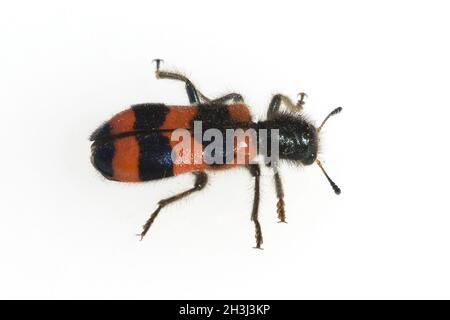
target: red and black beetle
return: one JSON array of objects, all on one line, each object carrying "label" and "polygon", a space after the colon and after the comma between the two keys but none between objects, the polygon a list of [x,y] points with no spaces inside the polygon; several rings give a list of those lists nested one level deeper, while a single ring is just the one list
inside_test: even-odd
[{"label": "red and black beetle", "polygon": [[[156,59],[156,75],[157,79],[172,79],[184,82],[190,103],[188,106],[175,106],[152,103],[134,105],[114,116],[95,131],[89,139],[93,141],[91,162],[102,175],[111,180],[127,182],[138,182],[162,179],[189,172],[195,174],[195,182],[192,188],[158,202],[158,207],[145,224],[140,235],[142,239],[163,207],[204,188],[207,182],[207,171],[245,166],[255,179],[254,198],[251,220],[255,223],[256,248],[260,248],[263,241],[261,229],[258,219],[258,210],[260,194],[260,166],[255,160],[261,149],[261,143],[269,144],[276,138],[272,132],[276,132],[277,152],[280,160],[286,160],[303,165],[318,164],[328,180],[336,194],[340,194],[340,189],[329,177],[318,159],[319,137],[320,130],[329,117],[340,112],[342,108],[337,108],[330,113],[318,128],[305,119],[300,112],[303,108],[305,94],[301,92],[299,101],[295,104],[286,96],[279,94],[274,95],[268,108],[266,121],[253,122],[248,106],[244,104],[242,96],[236,93],[231,93],[216,99],[210,99],[197,90],[189,79],[178,73],[162,71],[160,65],[161,60]],[[174,150],[180,139],[174,135],[180,128],[192,132],[197,122],[202,124],[202,136],[209,129],[214,129],[225,135],[225,130],[255,130],[256,135],[245,135],[245,143],[238,144],[234,139],[231,153],[224,150],[215,151],[215,162],[206,161],[205,154],[208,143],[192,134],[189,138],[194,148]],[[269,165],[273,166],[275,187],[278,200],[277,211],[280,222],[285,222],[284,196],[281,178],[276,169],[278,162],[265,154]],[[288,112],[279,110],[281,103],[286,106]],[[266,131],[263,139],[259,132]],[[235,161],[238,157],[244,161]]]}]

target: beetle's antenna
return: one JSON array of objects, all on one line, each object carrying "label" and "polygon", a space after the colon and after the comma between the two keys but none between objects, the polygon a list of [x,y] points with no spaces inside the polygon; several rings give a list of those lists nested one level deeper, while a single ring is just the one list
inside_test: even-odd
[{"label": "beetle's antenna", "polygon": [[321,162],[318,160],[316,160],[316,162],[326,177],[328,181],[332,187],[335,193],[338,195],[341,193],[341,190],[333,181],[328,175],[323,167]]},{"label": "beetle's antenna", "polygon": [[317,132],[320,132],[322,128],[328,119],[332,116],[337,114],[341,112],[343,108],[341,107],[337,107],[339,108],[334,109],[323,121],[322,123],[317,130]]}]

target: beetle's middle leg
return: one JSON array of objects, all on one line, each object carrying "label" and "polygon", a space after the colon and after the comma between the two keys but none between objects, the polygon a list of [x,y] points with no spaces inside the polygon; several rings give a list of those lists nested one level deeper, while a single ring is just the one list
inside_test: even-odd
[{"label": "beetle's middle leg", "polygon": [[253,207],[252,211],[251,218],[255,225],[255,229],[256,249],[262,249],[261,244],[263,243],[263,239],[261,227],[258,219],[258,215],[260,196],[260,166],[257,164],[252,164],[248,166],[248,168],[252,176],[255,178],[254,195]]},{"label": "beetle's middle leg", "polygon": [[177,201],[188,196],[193,193],[201,190],[207,185],[208,177],[206,173],[202,171],[193,173],[196,177],[194,185],[192,188],[180,193],[168,198],[162,200],[158,202],[158,207],[152,214],[143,227],[143,230],[140,235],[141,239],[142,240],[158,215],[162,208],[169,204]]}]

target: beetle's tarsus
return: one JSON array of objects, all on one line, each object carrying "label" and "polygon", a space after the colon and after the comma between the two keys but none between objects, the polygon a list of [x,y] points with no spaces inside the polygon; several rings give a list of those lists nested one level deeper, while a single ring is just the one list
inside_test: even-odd
[{"label": "beetle's tarsus", "polygon": [[162,59],[157,58],[155,59],[154,59],[151,61],[156,63],[156,68],[155,72],[158,73],[159,73],[160,65],[160,64],[165,61]]},{"label": "beetle's tarsus", "polygon": [[143,230],[140,235],[142,240],[150,228],[154,221],[157,217],[162,208],[171,203],[181,199],[195,192],[202,190],[206,185],[208,180],[206,172],[201,171],[194,172],[196,179],[194,185],[194,187],[185,191],[168,198],[159,201],[157,209],[152,213],[150,217],[147,221],[143,226]]},{"label": "beetle's tarsus", "polygon": [[305,103],[304,99],[309,97],[308,96],[306,93],[302,92],[300,92],[297,96],[297,97],[301,97],[300,98],[297,103],[297,108],[298,106],[299,110],[302,110]]}]

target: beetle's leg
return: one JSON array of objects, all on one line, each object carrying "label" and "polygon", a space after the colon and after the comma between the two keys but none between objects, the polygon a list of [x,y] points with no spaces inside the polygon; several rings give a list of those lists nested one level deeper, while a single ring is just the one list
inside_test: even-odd
[{"label": "beetle's leg", "polygon": [[282,223],[280,222],[286,223],[285,218],[286,220],[284,204],[285,206],[284,199],[284,193],[281,178],[279,173],[278,170],[274,170],[274,179],[277,198],[278,199],[277,206],[277,211],[279,222]]},{"label": "beetle's leg", "polygon": [[207,103],[214,104],[225,104],[229,102],[244,102],[243,96],[237,93],[230,93],[215,99],[211,99],[204,96],[201,92],[197,91],[197,92],[202,100]]},{"label": "beetle's leg", "polygon": [[274,95],[269,105],[269,107],[267,113],[267,118],[270,119],[277,113],[279,112],[279,109],[282,102],[290,112],[300,112],[303,108],[304,103],[304,98],[306,95],[305,93],[301,93],[299,94],[300,98],[299,100],[295,105],[290,98],[284,95],[280,94],[278,94]]},{"label": "beetle's leg", "polygon": [[196,103],[200,103],[202,99],[205,102],[211,102],[211,100],[204,95],[199,91],[196,88],[192,82],[185,76],[179,73],[165,71],[161,71],[159,67],[162,60],[160,59],[155,59],[156,63],[156,67],[155,74],[157,79],[169,79],[181,81],[185,83],[186,90],[189,100],[191,104]]},{"label": "beetle's leg", "polygon": [[223,104],[231,101],[232,102],[244,102],[243,96],[237,93],[230,93],[215,99],[211,101],[214,104]]},{"label": "beetle's leg", "polygon": [[200,103],[201,101],[202,100],[206,100],[204,101],[209,102],[211,101],[207,98],[196,89],[194,85],[188,78],[181,74],[172,72],[162,71],[157,70],[156,73],[156,77],[159,79],[168,79],[177,80],[185,82],[185,86],[188,97],[190,103]]},{"label": "beetle's leg", "polygon": [[152,214],[145,224],[144,224],[142,233],[140,234],[141,240],[146,234],[162,208],[169,204],[181,199],[195,192],[202,190],[206,186],[208,179],[207,175],[204,171],[194,172],[196,179],[194,185],[192,188],[180,193],[168,198],[162,200],[158,202],[158,207]]},{"label": "beetle's leg", "polygon": [[262,233],[260,224],[258,220],[258,213],[260,197],[260,166],[257,164],[252,164],[248,166],[248,167],[252,176],[255,177],[254,197],[252,213],[251,218],[255,225],[255,229],[256,247],[254,248],[261,249],[261,245],[263,241]]}]

